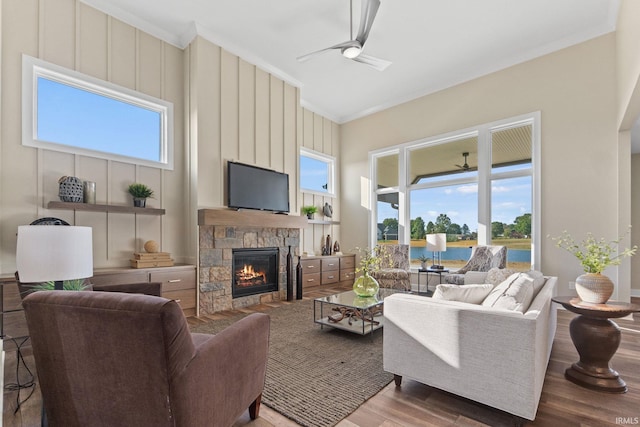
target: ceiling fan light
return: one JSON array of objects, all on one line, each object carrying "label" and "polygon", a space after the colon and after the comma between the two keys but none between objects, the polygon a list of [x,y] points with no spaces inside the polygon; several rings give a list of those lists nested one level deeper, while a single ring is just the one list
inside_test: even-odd
[{"label": "ceiling fan light", "polygon": [[355,58],[360,55],[362,49],[358,46],[349,46],[351,47],[347,47],[342,50],[342,55],[347,58],[351,59]]}]

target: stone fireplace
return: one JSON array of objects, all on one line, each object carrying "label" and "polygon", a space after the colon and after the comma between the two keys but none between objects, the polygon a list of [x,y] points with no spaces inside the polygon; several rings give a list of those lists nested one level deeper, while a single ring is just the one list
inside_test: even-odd
[{"label": "stone fireplace", "polygon": [[[286,298],[287,294],[286,285],[287,281],[286,260],[290,249],[295,264],[299,255],[300,229],[306,225],[306,218],[294,215],[279,215],[255,211],[235,211],[227,209],[201,209],[199,213],[199,314],[210,314],[221,311],[235,309]],[[233,286],[234,275],[237,270],[234,265],[234,253],[262,253],[268,250],[276,253],[276,281],[269,287],[260,286],[247,293],[234,291]],[[261,279],[255,279],[256,285]],[[292,276],[293,284],[296,276]]]}]

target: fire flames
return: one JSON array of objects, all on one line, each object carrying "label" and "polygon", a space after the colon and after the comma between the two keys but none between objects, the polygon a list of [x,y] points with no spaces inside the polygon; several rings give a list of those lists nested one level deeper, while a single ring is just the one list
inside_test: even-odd
[{"label": "fire flames", "polygon": [[236,271],[236,285],[243,287],[250,286],[261,285],[266,283],[266,273],[262,271],[256,271],[252,265],[244,264],[243,268]]}]

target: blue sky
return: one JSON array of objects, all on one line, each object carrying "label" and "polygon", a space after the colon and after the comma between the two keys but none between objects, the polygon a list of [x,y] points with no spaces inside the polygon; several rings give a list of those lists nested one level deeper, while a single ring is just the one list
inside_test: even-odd
[{"label": "blue sky", "polygon": [[42,141],[54,142],[62,144],[143,159],[160,161],[161,113],[148,109],[44,78],[38,77],[38,139]]}]

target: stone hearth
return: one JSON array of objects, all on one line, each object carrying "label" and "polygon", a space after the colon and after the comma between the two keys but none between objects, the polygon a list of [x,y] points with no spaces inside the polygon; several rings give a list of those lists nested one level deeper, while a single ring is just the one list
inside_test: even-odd
[{"label": "stone hearth", "polygon": [[[294,272],[299,252],[301,217],[263,214],[259,212],[233,212],[237,218],[237,225],[229,225],[234,221],[210,219],[209,214],[218,210],[200,210],[199,215],[199,302],[200,314],[208,314],[286,298],[286,259],[290,246],[293,259]],[[232,298],[232,250],[238,248],[267,248],[274,247],[279,249],[279,263],[278,291],[236,298]],[[230,214],[228,210],[220,210],[221,215],[226,218]],[[244,225],[245,218],[250,218],[250,226]],[[269,227],[271,218],[277,227]],[[291,218],[291,225],[286,224],[286,218]],[[223,225],[214,224],[222,221]],[[262,227],[255,225],[257,221]],[[291,278],[295,285],[295,277]]]}]

